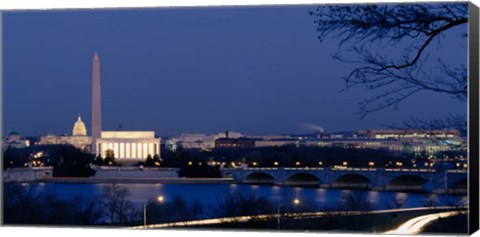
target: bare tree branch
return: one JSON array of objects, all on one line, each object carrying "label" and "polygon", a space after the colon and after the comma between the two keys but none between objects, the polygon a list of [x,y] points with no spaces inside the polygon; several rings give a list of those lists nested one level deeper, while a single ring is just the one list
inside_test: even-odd
[{"label": "bare tree branch", "polygon": [[[339,48],[350,44],[349,50],[356,58],[346,58],[339,54],[333,55],[334,59],[344,62],[358,65],[344,77],[346,90],[360,85],[367,90],[377,91],[379,93],[359,103],[360,107],[358,113],[362,119],[369,114],[392,106],[398,107],[399,103],[405,100],[412,95],[422,91],[430,91],[447,94],[462,101],[467,99],[467,71],[465,65],[454,66],[448,65],[439,60],[437,67],[433,67],[427,51],[434,41],[441,42],[443,36],[452,29],[468,24],[468,3],[446,3],[440,4],[420,3],[416,4],[335,5],[320,6],[315,11],[309,13],[314,16],[320,41],[326,40],[328,36],[339,40]],[[384,45],[386,41],[394,51],[377,52],[380,45]],[[389,54],[384,52],[397,52],[403,48],[403,54]],[[463,37],[466,33],[466,26],[464,32],[460,38],[459,43],[466,41]]]}]

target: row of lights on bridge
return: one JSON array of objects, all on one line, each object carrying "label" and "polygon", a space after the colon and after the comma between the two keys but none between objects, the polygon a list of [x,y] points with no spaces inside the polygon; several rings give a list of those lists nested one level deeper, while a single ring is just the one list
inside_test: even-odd
[{"label": "row of lights on bridge", "polygon": [[[435,163],[433,162],[425,162],[424,165],[426,167],[433,167]],[[456,163],[456,167],[459,168],[464,167],[462,168],[467,168],[467,164]],[[236,162],[231,162],[231,166],[233,167],[240,166],[243,164],[240,162],[234,163]],[[396,167],[401,167],[405,164],[402,162],[395,162]],[[368,161],[368,166],[372,167],[375,166],[375,162],[371,161],[369,163]],[[225,163],[223,162],[213,162],[214,165],[225,165]],[[273,164],[274,166],[278,166],[281,164],[277,161],[274,161]],[[348,166],[348,162],[343,160],[342,165],[343,166]],[[252,162],[251,165],[253,166],[257,166],[260,164],[257,162]],[[295,161],[295,166],[301,166],[301,162],[297,161],[296,163]],[[318,165],[318,166],[322,166],[324,162],[320,161],[319,160]],[[193,161],[188,161],[188,165],[191,166],[193,165]],[[199,166],[204,165],[202,164],[204,163],[200,162],[198,164]],[[412,165],[415,167],[418,165],[414,164]]]}]

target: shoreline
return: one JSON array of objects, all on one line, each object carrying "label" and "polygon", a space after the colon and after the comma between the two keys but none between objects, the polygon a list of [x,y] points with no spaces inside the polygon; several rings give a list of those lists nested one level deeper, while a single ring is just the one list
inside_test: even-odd
[{"label": "shoreline", "polygon": [[[205,184],[236,184],[259,185],[264,185],[266,184],[244,183],[240,183],[235,181],[231,178],[170,178],[135,178],[113,177],[46,177],[31,181],[24,181],[27,183],[69,183],[73,184],[84,183],[112,183],[135,184],[196,184],[200,185]],[[383,190],[361,189],[350,188],[350,190],[356,190],[388,192],[398,192],[419,193],[423,193],[442,194],[458,196],[463,196],[467,195],[463,192],[432,192],[410,191],[388,190]],[[341,188],[332,188],[318,187],[316,188],[329,189],[343,189]],[[312,186],[305,186],[300,187],[313,187]],[[279,185],[283,187],[285,185]],[[276,185],[270,185],[273,186],[278,186]],[[293,187],[291,186],[285,186],[288,187]]]},{"label": "shoreline", "polygon": [[42,178],[32,182],[58,183],[113,183],[130,183],[147,184],[154,183],[177,184],[237,184],[232,178],[126,178],[104,177],[50,177],[48,178]]}]

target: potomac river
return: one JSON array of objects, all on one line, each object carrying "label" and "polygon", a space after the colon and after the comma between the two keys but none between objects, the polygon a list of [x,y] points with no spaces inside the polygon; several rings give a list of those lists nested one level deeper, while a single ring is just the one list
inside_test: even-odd
[{"label": "potomac river", "polygon": [[[280,203],[291,203],[291,201],[296,199],[300,200],[301,205],[308,207],[314,207],[319,210],[324,210],[335,209],[340,205],[343,196],[353,192],[359,194],[372,204],[372,209],[387,209],[394,208],[394,200],[401,200],[403,208],[410,207],[422,207],[428,202],[440,205],[451,205],[455,203],[468,202],[467,196],[460,195],[386,191],[353,190],[343,189],[329,189],[310,187],[273,186],[261,185],[239,184],[179,184],[165,183],[161,184],[153,183],[118,183],[119,186],[127,189],[130,193],[129,200],[139,207],[144,204],[147,200],[155,198],[159,196],[163,196],[165,201],[171,200],[175,197],[182,197],[188,202],[197,200],[206,206],[214,206],[223,199],[226,195],[238,193],[248,194],[252,193],[259,197],[264,197],[270,200]],[[112,185],[109,183],[75,183],[71,182],[67,183],[53,182],[26,182],[21,184],[26,188],[32,188],[35,193],[56,193],[61,199],[68,199],[77,196],[82,196],[85,198],[94,198],[101,195],[105,186]]]}]

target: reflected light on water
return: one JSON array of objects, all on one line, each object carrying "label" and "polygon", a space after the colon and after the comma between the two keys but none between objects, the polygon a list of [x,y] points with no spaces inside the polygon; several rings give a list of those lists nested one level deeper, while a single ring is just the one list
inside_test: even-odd
[{"label": "reflected light on water", "polygon": [[399,192],[400,193],[396,193],[395,196],[396,199],[406,199],[407,197],[407,193]]},{"label": "reflected light on water", "polygon": [[326,200],[326,190],[324,189],[317,189],[316,192],[317,195],[316,196],[317,201],[320,202],[325,202]]},{"label": "reflected light on water", "polygon": [[379,193],[376,191],[369,191],[367,195],[368,200],[373,203],[378,203],[378,199]]},{"label": "reflected light on water", "polygon": [[[176,197],[181,197],[190,202],[196,199],[205,204],[214,206],[218,203],[217,198],[228,194],[243,193],[247,194],[252,193],[259,197],[264,197],[270,199],[275,199],[275,197],[281,199],[286,203],[291,203],[294,197],[301,200],[302,205],[307,206],[307,203],[318,204],[325,208],[335,208],[344,195],[356,194],[378,204],[374,207],[380,209],[387,208],[391,208],[391,204],[396,198],[405,199],[401,207],[416,207],[423,206],[428,198],[447,200],[452,203],[456,203],[469,200],[466,196],[440,194],[438,195],[431,195],[423,193],[407,193],[403,192],[332,189],[304,187],[279,186],[259,185],[233,184],[119,184],[119,186],[127,188],[129,192],[129,200],[136,205],[142,205],[146,200],[155,198],[159,195],[164,195],[166,203]],[[21,185],[26,189],[32,187],[35,193],[44,192],[48,190],[59,195],[60,198],[68,198],[77,195],[81,195],[87,198],[95,198],[102,195],[104,188],[112,184],[107,183],[103,184],[99,183],[72,184],[56,183],[23,183]]]}]

